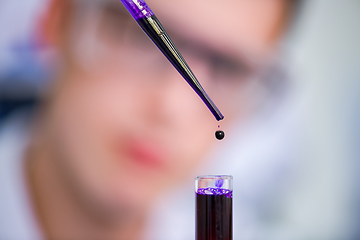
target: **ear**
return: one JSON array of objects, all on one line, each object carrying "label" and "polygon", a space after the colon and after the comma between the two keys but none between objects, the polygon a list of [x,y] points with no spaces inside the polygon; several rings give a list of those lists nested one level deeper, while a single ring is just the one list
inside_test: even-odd
[{"label": "ear", "polygon": [[62,40],[67,29],[68,28],[72,13],[71,8],[71,4],[69,0],[49,0],[49,3],[44,13],[40,19],[37,30],[37,35],[40,43],[46,45],[54,46],[58,46]]}]

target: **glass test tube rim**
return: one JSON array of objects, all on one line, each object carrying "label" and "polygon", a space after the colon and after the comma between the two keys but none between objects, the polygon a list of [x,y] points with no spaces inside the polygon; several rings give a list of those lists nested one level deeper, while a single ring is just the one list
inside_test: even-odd
[{"label": "glass test tube rim", "polygon": [[[219,188],[219,187],[216,186],[215,183],[217,180],[223,180],[224,182],[220,188],[226,189],[233,191],[233,176],[231,175],[200,175],[195,177],[195,192],[197,192],[199,188],[210,187]],[[199,182],[203,182],[212,183],[214,184],[205,184],[208,186],[203,186],[199,187],[199,185],[204,185]]]},{"label": "glass test tube rim", "polygon": [[200,176],[196,176],[195,179],[196,180],[204,179],[213,180],[223,179],[226,180],[224,179],[228,180],[233,179],[233,176],[231,175],[198,175]]}]

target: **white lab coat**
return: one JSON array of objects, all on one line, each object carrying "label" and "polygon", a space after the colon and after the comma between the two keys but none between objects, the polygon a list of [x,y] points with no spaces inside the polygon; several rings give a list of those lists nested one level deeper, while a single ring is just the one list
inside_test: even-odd
[{"label": "white lab coat", "polygon": [[5,122],[0,131],[0,240],[39,240],[43,239],[30,202],[25,179],[24,168],[24,153],[27,143],[27,128],[26,119],[28,119],[27,114],[23,113],[9,119],[9,121]]}]

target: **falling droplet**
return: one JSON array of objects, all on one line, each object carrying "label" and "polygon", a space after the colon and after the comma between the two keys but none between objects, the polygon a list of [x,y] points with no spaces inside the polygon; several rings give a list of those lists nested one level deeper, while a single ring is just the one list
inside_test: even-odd
[{"label": "falling droplet", "polygon": [[225,133],[221,130],[219,130],[215,132],[215,136],[218,140],[222,140],[225,136]]}]

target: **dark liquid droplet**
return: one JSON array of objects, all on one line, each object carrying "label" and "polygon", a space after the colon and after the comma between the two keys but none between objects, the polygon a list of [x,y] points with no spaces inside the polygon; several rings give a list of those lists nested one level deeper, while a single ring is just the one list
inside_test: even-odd
[{"label": "dark liquid droplet", "polygon": [[218,140],[222,140],[225,136],[224,132],[220,130],[219,130],[215,132],[215,136]]}]

